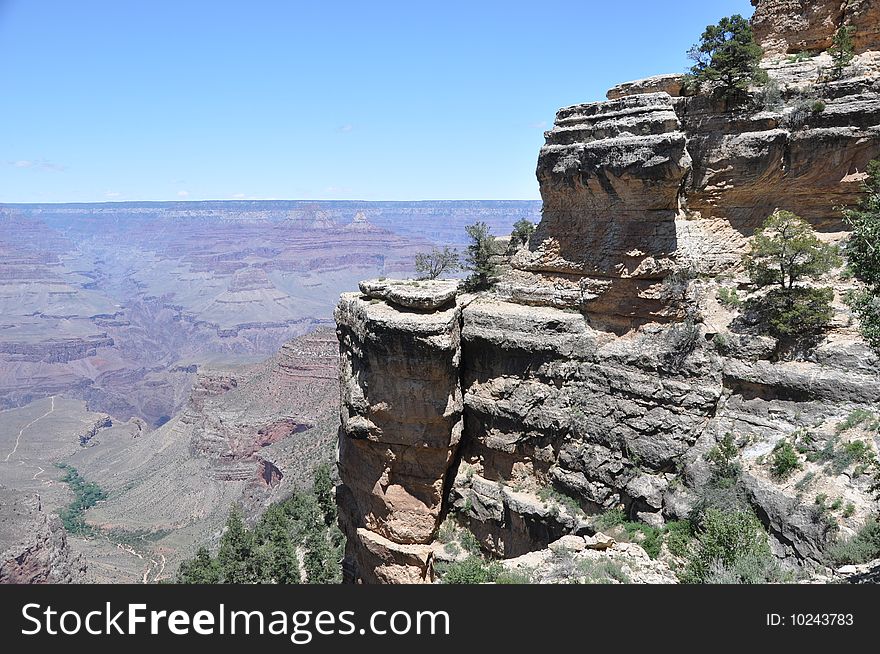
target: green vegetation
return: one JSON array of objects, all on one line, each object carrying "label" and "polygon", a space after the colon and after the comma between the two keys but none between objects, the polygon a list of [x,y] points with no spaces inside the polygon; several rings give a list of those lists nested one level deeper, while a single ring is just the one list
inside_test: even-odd
[{"label": "green vegetation", "polygon": [[834,79],[839,80],[843,75],[844,69],[853,61],[855,54],[855,46],[853,37],[856,31],[853,26],[841,26],[834,35],[832,42],[832,46],[828,51],[832,59],[832,75]]},{"label": "green vegetation", "polygon": [[864,290],[853,292],[847,298],[848,303],[860,320],[862,335],[873,348],[880,353],[880,161],[874,160],[867,167],[867,178],[863,186],[864,195],[856,208],[845,210],[844,217],[851,230],[850,237],[845,250],[845,256],[853,273],[864,285]]},{"label": "green vegetation", "polygon": [[719,443],[708,452],[706,457],[712,468],[713,479],[714,483],[722,487],[727,487],[736,481],[741,471],[741,467],[737,460],[739,452],[733,434],[727,432]]},{"label": "green vegetation", "polygon": [[417,253],[415,257],[415,269],[421,279],[433,280],[438,278],[443,274],[457,271],[460,266],[458,253],[453,249],[446,245],[443,249],[433,248],[430,252],[424,253],[425,252]]},{"label": "green vegetation", "polygon": [[527,244],[529,239],[535,230],[535,224],[524,218],[514,223],[511,238],[514,242],[523,245]]},{"label": "green vegetation", "polygon": [[797,452],[790,442],[784,440],[777,443],[773,450],[770,468],[771,474],[776,480],[781,481],[787,479],[797,470],[801,468],[801,466]]},{"label": "green vegetation", "polygon": [[684,583],[762,583],[777,575],[776,564],[771,553],[766,532],[753,512],[744,510],[725,512],[709,508],[702,516],[688,554],[688,562],[680,577]]},{"label": "green vegetation", "polygon": [[622,509],[611,509],[597,518],[594,525],[601,530],[609,530],[619,526],[628,541],[638,543],[648,554],[652,558],[657,558],[660,553],[664,539],[665,531],[644,523],[629,520]]},{"label": "green vegetation", "polygon": [[865,409],[860,408],[856,408],[848,414],[844,421],[838,424],[835,429],[836,433],[840,434],[860,426],[865,425],[866,430],[871,431],[876,431],[880,430],[880,421],[874,413]]},{"label": "green vegetation", "polygon": [[753,32],[749,21],[738,15],[722,18],[717,25],[708,25],[702,36],[700,42],[689,51],[689,57],[695,62],[690,71],[690,84],[698,91],[705,85],[709,85],[715,98],[724,101],[730,106],[742,103],[748,96],[748,90],[751,84],[764,84],[767,80],[767,74],[758,66],[762,56],[762,49],[755,41]]},{"label": "green vegetation", "polygon": [[813,53],[809,51],[800,51],[787,57],[787,63],[801,63],[810,60],[815,57],[817,53]]},{"label": "green vegetation", "polygon": [[809,224],[791,212],[777,210],[756,232],[750,251],[743,259],[752,283],[759,288],[771,287],[771,290],[748,301],[745,306],[756,318],[760,329],[778,337],[800,338],[816,333],[826,327],[832,316],[833,291],[828,288],[809,288],[795,285],[806,279],[817,279],[841,262],[835,248],[820,241]]},{"label": "green vegetation", "polygon": [[615,561],[604,559],[595,560],[591,559],[582,559],[577,562],[576,569],[576,583],[593,584],[608,584],[616,581],[622,584],[628,584],[631,580],[620,564]]},{"label": "green vegetation", "polygon": [[816,100],[810,104],[810,108],[813,113],[821,113],[825,111],[826,107],[826,103],[822,100]]},{"label": "green vegetation", "polygon": [[492,260],[496,248],[494,239],[491,235],[490,227],[484,222],[478,222],[465,228],[470,239],[470,243],[467,248],[465,267],[471,273],[465,281],[465,287],[471,291],[487,290],[492,284],[492,279],[495,273],[495,266]]},{"label": "green vegetation", "polygon": [[552,486],[540,488],[537,494],[538,498],[546,505],[549,503],[554,503],[563,506],[570,515],[575,516],[582,515],[583,511],[578,501],[574,498],[558,490]]},{"label": "green vegetation", "polygon": [[817,236],[809,224],[798,216],[788,211],[777,211],[766,220],[762,227],[756,231],[750,252],[746,256],[744,261],[752,283],[760,287],[778,286],[782,291],[790,291],[799,282],[806,278],[817,279],[840,263],[835,247],[823,243]]},{"label": "green vegetation", "polygon": [[106,492],[93,482],[86,482],[74,467],[65,463],[56,463],[56,467],[64,471],[64,475],[61,480],[66,483],[74,494],[74,499],[67,507],[58,511],[66,532],[73,534],[89,534],[93,530],[86,524],[84,516],[85,511],[101,501],[107,498]]},{"label": "green vegetation", "polygon": [[[313,488],[307,492],[298,492],[288,499],[271,505],[252,529],[246,526],[238,507],[232,508],[215,558],[205,547],[200,548],[194,558],[183,562],[178,570],[177,583],[246,584],[263,583],[296,584],[300,583],[325,584],[339,583],[341,576],[339,562],[344,544],[342,534],[336,526],[336,511],[329,465],[324,464],[315,470]],[[305,580],[300,565],[300,553],[303,553]]]},{"label": "green vegetation", "polygon": [[503,568],[499,562],[486,562],[479,555],[471,554],[464,560],[451,563],[439,563],[436,567],[443,584],[475,584],[494,583],[503,572]]},{"label": "green vegetation", "polygon": [[840,541],[829,547],[828,552],[829,560],[838,565],[867,563],[880,557],[880,523],[875,517],[868,520],[856,534],[848,540]]},{"label": "green vegetation", "polygon": [[723,305],[729,308],[739,308],[744,304],[735,288],[719,287],[716,294],[718,301]]},{"label": "green vegetation", "polygon": [[520,569],[516,570],[506,570],[500,573],[496,578],[495,583],[501,585],[526,585],[534,583],[534,572],[529,569]]},{"label": "green vegetation", "polygon": [[767,111],[777,111],[783,108],[784,104],[784,100],[783,93],[779,85],[776,81],[771,79],[760,89],[755,94],[753,100],[754,104],[758,110]]}]

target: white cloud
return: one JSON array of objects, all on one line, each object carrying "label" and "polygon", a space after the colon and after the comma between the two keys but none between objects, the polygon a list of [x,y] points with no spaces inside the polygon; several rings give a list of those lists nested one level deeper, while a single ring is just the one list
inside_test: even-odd
[{"label": "white cloud", "polygon": [[540,121],[529,124],[529,127],[535,129],[542,129],[542,130],[547,128],[547,122],[545,121]]},{"label": "white cloud", "polygon": [[184,190],[179,190],[177,193],[177,197],[184,199],[188,197],[190,195],[188,191]]},{"label": "white cloud", "polygon": [[46,172],[62,172],[66,170],[67,166],[55,163],[44,159],[38,160],[24,160],[8,161],[7,164],[20,169],[28,169]]},{"label": "white cloud", "polygon": [[243,193],[236,193],[232,195],[233,200],[234,199],[243,199],[247,196]]},{"label": "white cloud", "polygon": [[123,194],[119,192],[113,191],[109,191],[109,190],[104,193],[104,197],[108,199],[116,199],[121,198]]},{"label": "white cloud", "polygon": [[342,133],[349,133],[353,131],[355,127],[351,124],[347,123],[342,125],[337,128],[337,132]]}]

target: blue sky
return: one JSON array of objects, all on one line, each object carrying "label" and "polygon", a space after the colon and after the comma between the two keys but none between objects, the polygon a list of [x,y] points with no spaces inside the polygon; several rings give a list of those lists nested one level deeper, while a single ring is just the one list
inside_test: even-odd
[{"label": "blue sky", "polygon": [[600,99],[614,83],[686,68],[686,52],[707,24],[732,13],[752,14],[749,0],[676,0],[502,2],[445,0],[441,2],[226,0],[0,0],[0,202],[38,202],[260,198],[402,200],[435,199],[538,199],[534,172],[537,154],[558,107]]}]

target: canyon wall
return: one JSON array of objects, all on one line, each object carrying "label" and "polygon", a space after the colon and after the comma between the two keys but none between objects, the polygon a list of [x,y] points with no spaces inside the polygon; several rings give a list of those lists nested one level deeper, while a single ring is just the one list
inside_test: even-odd
[{"label": "canyon wall", "polygon": [[[798,474],[783,484],[769,473],[765,458],[781,440],[811,434],[806,450],[862,437],[876,457],[880,436],[846,427],[845,417],[855,410],[873,411],[880,398],[880,367],[841,299],[854,283],[842,276],[829,281],[836,292],[832,328],[803,352],[785,354],[778,340],[739,328],[737,311],[716,301],[721,285],[744,283],[740,260],[756,227],[778,207],[804,216],[828,241],[839,242],[844,228],[838,207],[856,203],[868,161],[880,157],[880,75],[874,2],[758,2],[754,28],[768,50],[763,66],[782,89],[779,105],[724,110],[705,97],[678,97],[680,88],[668,76],[614,87],[608,101],[561,108],[539,155],[537,173],[544,205],[543,217],[529,243],[517,250],[492,291],[475,294],[450,292],[448,283],[370,281],[341,299],[336,315],[341,357],[340,517],[348,538],[346,579],[357,582],[428,582],[434,580],[434,563],[449,555],[438,533],[447,515],[474,534],[483,552],[506,560],[543,550],[562,537],[596,534],[595,515],[621,507],[630,518],[656,527],[689,516],[711,476],[706,454],[728,433],[736,438],[747,499],[769,533],[774,554],[792,566],[817,566],[833,530],[847,535],[877,509],[869,476],[853,470],[834,473],[805,459]],[[793,49],[824,48],[842,16],[860,26],[859,57],[842,80],[824,79],[828,55],[794,61],[776,55]],[[805,492],[852,504],[853,509],[830,525],[817,519]]]}]

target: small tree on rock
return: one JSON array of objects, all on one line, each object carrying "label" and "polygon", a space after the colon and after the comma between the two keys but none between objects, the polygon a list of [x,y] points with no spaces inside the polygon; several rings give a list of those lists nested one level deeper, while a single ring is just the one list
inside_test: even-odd
[{"label": "small tree on rock", "polygon": [[434,248],[428,253],[417,253],[415,259],[415,269],[421,279],[436,279],[445,273],[457,271],[460,266],[458,253],[452,248],[446,246],[442,249]]},{"label": "small tree on rock", "polygon": [[834,35],[832,42],[832,46],[828,51],[832,59],[832,74],[834,79],[839,80],[843,75],[844,71],[854,58],[855,54],[855,46],[853,37],[856,31],[854,27],[850,26],[841,26]]},{"label": "small tree on rock", "polygon": [[852,231],[845,250],[846,259],[855,276],[864,283],[864,290],[853,292],[848,298],[848,302],[860,319],[862,335],[876,350],[880,351],[880,161],[872,161],[868,167],[868,176],[862,188],[865,194],[857,207],[844,211],[845,219]]},{"label": "small tree on rock", "polygon": [[491,284],[496,269],[492,259],[495,253],[495,242],[488,225],[484,222],[478,222],[465,228],[471,241],[467,248],[466,261],[466,267],[471,273],[465,283],[467,289],[474,291],[487,289]]},{"label": "small tree on rock", "polygon": [[688,55],[695,63],[690,72],[691,76],[690,85],[699,90],[705,84],[711,84],[714,98],[724,100],[729,105],[741,104],[748,96],[748,90],[751,84],[764,84],[768,79],[767,74],[759,65],[763,53],[762,49],[755,41],[750,22],[738,14],[733,16],[722,18],[717,25],[709,25],[704,32],[699,43],[691,48]]},{"label": "small tree on rock", "polygon": [[747,302],[746,309],[757,316],[759,324],[768,332],[779,337],[798,337],[819,331],[826,326],[832,317],[831,302],[834,292],[828,288],[811,288],[797,285],[807,279],[816,280],[841,262],[835,247],[821,242],[808,223],[793,213],[786,211],[777,211],[767,219],[762,227],[757,230],[750,251],[743,259],[752,283],[761,288],[771,288],[768,292]]},{"label": "small tree on rock", "polygon": [[535,230],[535,225],[530,221],[524,218],[513,224],[513,231],[510,239],[518,245],[523,245],[527,244],[529,239]]}]

